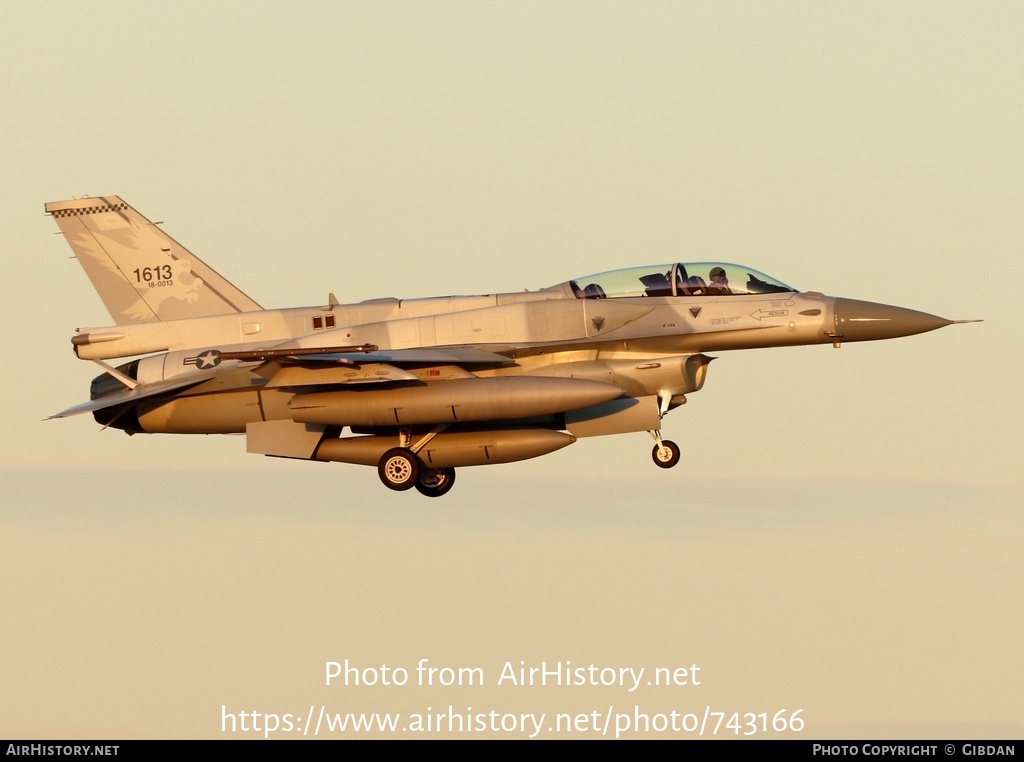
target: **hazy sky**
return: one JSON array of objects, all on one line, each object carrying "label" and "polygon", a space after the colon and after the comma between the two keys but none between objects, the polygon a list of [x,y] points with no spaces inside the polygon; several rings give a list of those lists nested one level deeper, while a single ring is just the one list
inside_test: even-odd
[{"label": "hazy sky", "polygon": [[[3,317],[9,339],[0,458],[5,498],[0,506],[0,737],[221,737],[222,705],[230,712],[425,712],[572,713],[803,712],[805,737],[1019,737],[1024,733],[1022,441],[1020,286],[1024,243],[1024,6],[1017,2],[781,3],[242,3],[1,4]],[[985,321],[885,343],[721,353],[704,389],[666,419],[665,434],[683,445],[683,463],[669,472],[654,468],[646,434],[584,440],[547,458],[494,468],[463,468],[453,492],[436,502],[383,489],[372,468],[273,461],[246,454],[242,437],[128,437],[81,418],[41,420],[86,398],[96,368],[72,357],[72,330],[111,321],[42,204],[88,194],[119,194],[267,308],[363,299],[522,290],[633,264],[716,259],[747,264],[795,287]],[[700,686],[515,688],[494,684],[505,663],[611,667],[700,667]],[[414,668],[422,658],[437,666],[481,668],[485,686],[325,687],[325,661]]]}]

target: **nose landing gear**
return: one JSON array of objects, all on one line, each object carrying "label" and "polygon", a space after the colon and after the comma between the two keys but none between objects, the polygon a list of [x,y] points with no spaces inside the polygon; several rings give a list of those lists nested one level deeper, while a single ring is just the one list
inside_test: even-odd
[{"label": "nose landing gear", "polygon": [[655,441],[655,445],[652,451],[652,458],[654,462],[658,467],[667,469],[673,467],[678,464],[681,456],[681,451],[678,445],[672,441],[662,439],[660,430],[648,432]]}]

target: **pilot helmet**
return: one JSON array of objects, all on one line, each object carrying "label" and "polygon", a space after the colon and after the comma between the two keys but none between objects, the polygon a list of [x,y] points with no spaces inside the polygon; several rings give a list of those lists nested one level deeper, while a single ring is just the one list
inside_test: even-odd
[{"label": "pilot helmet", "polygon": [[717,267],[712,268],[710,272],[710,277],[713,278],[719,276],[726,277],[725,269],[719,266],[715,266]]}]

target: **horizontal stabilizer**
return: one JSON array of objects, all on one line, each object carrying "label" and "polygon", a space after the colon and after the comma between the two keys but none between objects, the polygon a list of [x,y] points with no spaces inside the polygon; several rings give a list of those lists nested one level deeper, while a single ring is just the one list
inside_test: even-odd
[{"label": "horizontal stabilizer", "polygon": [[126,403],[138,401],[170,392],[185,389],[196,385],[212,377],[215,373],[208,373],[200,376],[191,375],[186,379],[179,378],[173,380],[138,386],[133,389],[125,388],[75,406],[49,417],[49,419],[65,418],[89,412],[93,412]]}]

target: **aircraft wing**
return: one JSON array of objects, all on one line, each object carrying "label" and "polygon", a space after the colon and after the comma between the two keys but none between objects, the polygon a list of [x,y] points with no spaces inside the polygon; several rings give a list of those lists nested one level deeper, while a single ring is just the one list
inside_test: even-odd
[{"label": "aircraft wing", "polygon": [[515,363],[504,356],[471,347],[455,347],[442,349],[411,349],[299,354],[286,354],[288,350],[274,349],[275,356],[253,372],[268,379],[268,387],[287,387],[365,384],[400,381],[417,381],[419,376],[405,368],[417,366],[453,366],[461,370],[455,372],[471,377],[467,367],[493,367]]},{"label": "aircraft wing", "polygon": [[[298,348],[293,356],[284,349],[273,350],[273,354],[280,355],[256,372],[271,380],[271,386],[339,384],[415,380],[415,376],[401,369],[402,365],[438,364],[462,366],[494,366],[515,364],[508,357],[472,347],[451,347],[451,348],[376,350],[368,352],[351,352],[307,354]],[[49,417],[53,419],[70,417],[193,387],[217,375],[217,370],[207,373],[124,389],[72,407]],[[332,366],[338,370],[357,368],[364,372],[342,376],[328,370]],[[306,372],[299,375],[286,371],[294,364],[306,365]],[[321,370],[307,368],[310,363],[320,364]]]},{"label": "aircraft wing", "polygon": [[328,362],[349,361],[357,364],[370,363],[384,363],[396,366],[412,364],[446,364],[462,366],[502,366],[515,365],[514,361],[502,355],[478,348],[465,346],[439,348],[419,348],[384,350],[365,352],[328,354],[303,356],[303,361],[324,361]]},{"label": "aircraft wing", "polygon": [[503,355],[470,346],[381,350],[377,345],[365,344],[355,346],[335,347],[309,347],[281,345],[261,349],[229,351],[210,350],[222,360],[257,361],[273,361],[287,363],[321,362],[356,367],[371,363],[397,365],[509,366],[516,363]]},{"label": "aircraft wing", "polygon": [[151,384],[141,385],[133,389],[120,390],[72,407],[48,418],[55,419],[69,417],[112,407],[125,403],[139,401],[144,399],[173,391],[185,389],[199,384],[214,376],[215,372],[199,375],[192,375],[187,378],[180,378]]}]

